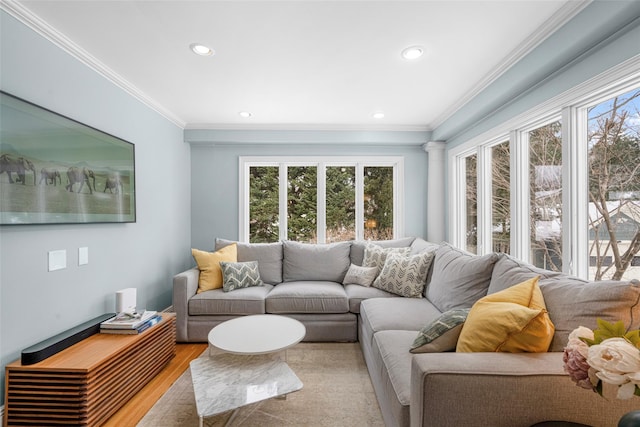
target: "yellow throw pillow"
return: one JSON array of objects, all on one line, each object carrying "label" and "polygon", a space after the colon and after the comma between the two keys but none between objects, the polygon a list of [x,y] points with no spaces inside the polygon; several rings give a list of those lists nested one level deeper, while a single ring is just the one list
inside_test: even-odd
[{"label": "yellow throw pillow", "polygon": [[546,352],[550,346],[554,331],[554,326],[548,314],[542,293],[538,285],[538,276],[499,292],[483,297],[472,306],[461,332],[456,349],[457,352]]},{"label": "yellow throw pillow", "polygon": [[197,294],[209,290],[223,288],[223,277],[220,265],[220,261],[233,262],[237,262],[237,244],[233,243],[215,252],[208,252],[195,249],[192,249],[192,254],[197,264],[200,271]]}]

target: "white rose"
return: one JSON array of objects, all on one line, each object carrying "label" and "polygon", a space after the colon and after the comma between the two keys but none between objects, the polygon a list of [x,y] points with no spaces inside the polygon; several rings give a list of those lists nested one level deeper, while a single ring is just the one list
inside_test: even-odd
[{"label": "white rose", "polygon": [[634,387],[626,386],[618,391],[620,398],[628,398],[634,394],[629,395],[629,390],[635,389],[635,383],[640,379],[637,374],[640,372],[640,350],[623,338],[611,338],[605,340],[600,344],[589,347],[587,359],[588,364],[596,371],[596,375],[602,380],[611,384],[621,386],[628,383],[633,383]]},{"label": "white rose", "polygon": [[569,340],[583,338],[594,339],[594,332],[590,329],[583,326],[579,326],[579,327],[572,331],[569,335]]}]

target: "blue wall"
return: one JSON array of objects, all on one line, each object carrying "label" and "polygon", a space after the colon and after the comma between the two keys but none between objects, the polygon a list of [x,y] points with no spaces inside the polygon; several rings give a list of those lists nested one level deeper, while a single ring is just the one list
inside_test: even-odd
[{"label": "blue wall", "polygon": [[[128,224],[105,224],[0,226],[0,358],[2,367],[0,384],[4,384],[4,365],[19,358],[22,349],[76,325],[115,309],[114,291],[128,287],[138,288],[138,307],[161,310],[171,305],[172,276],[191,265],[190,244],[190,146],[183,142],[182,130],[4,12],[0,12],[0,88],[5,91],[136,144],[137,222]],[[59,249],[67,250],[67,269],[47,272],[47,252]],[[89,264],[79,267],[77,257],[78,247],[89,247]]]},{"label": "blue wall", "polygon": [[[428,156],[419,144],[427,142],[429,134],[425,132],[397,132],[364,134],[357,132],[326,132],[264,131],[258,136],[249,131],[238,131],[234,132],[210,130],[186,130],[184,139],[191,141],[192,158],[191,163],[192,195],[191,209],[192,215],[192,247],[210,251],[217,236],[237,240],[239,227],[239,156],[404,156],[405,184],[405,235],[426,237],[426,221],[427,215],[426,188]],[[323,140],[323,144],[317,144],[318,137]],[[263,144],[266,139],[276,143]],[[400,141],[399,145],[393,145],[392,141]],[[225,142],[233,139],[233,143]]]}]

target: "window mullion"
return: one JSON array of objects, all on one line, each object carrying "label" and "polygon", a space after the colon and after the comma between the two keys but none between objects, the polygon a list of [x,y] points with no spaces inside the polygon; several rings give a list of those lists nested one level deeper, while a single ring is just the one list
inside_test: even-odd
[{"label": "window mullion", "polygon": [[530,261],[530,194],[529,171],[530,167],[529,160],[529,138],[527,132],[519,131],[512,131],[510,134],[510,148],[511,156],[510,160],[511,180],[511,229],[511,255],[519,259]]},{"label": "window mullion", "polygon": [[355,216],[355,220],[356,240],[364,240],[364,167],[362,163],[357,163],[355,166],[356,199],[355,207],[356,209]]},{"label": "window mullion", "polygon": [[319,163],[317,166],[317,222],[316,226],[317,238],[317,243],[326,243],[326,163]]},{"label": "window mullion", "polygon": [[451,243],[458,247],[462,248],[466,248],[466,235],[465,230],[467,229],[466,218],[466,157],[460,156],[452,156],[450,163],[450,169],[449,180],[450,184],[453,189],[453,194],[450,198],[450,210],[453,214],[449,229],[449,235]]},{"label": "window mullion", "polygon": [[563,189],[562,200],[563,210],[562,214],[563,232],[562,236],[563,258],[563,272],[587,279],[589,274],[588,197],[588,177],[587,114],[586,108],[567,107],[562,110],[562,152],[563,162],[562,175]]},{"label": "window mullion", "polygon": [[286,164],[282,163],[279,166],[279,236],[280,240],[288,240],[288,230],[287,211],[288,189],[288,169]]}]

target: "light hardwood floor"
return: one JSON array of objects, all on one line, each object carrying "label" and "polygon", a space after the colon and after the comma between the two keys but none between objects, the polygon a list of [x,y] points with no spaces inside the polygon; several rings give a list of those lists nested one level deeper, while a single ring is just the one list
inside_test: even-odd
[{"label": "light hardwood floor", "polygon": [[178,343],[176,346],[176,355],[162,371],[104,424],[105,427],[135,427],[138,423],[157,401],[182,374],[189,366],[190,361],[198,357],[207,347],[207,343],[200,343],[190,344]]}]

